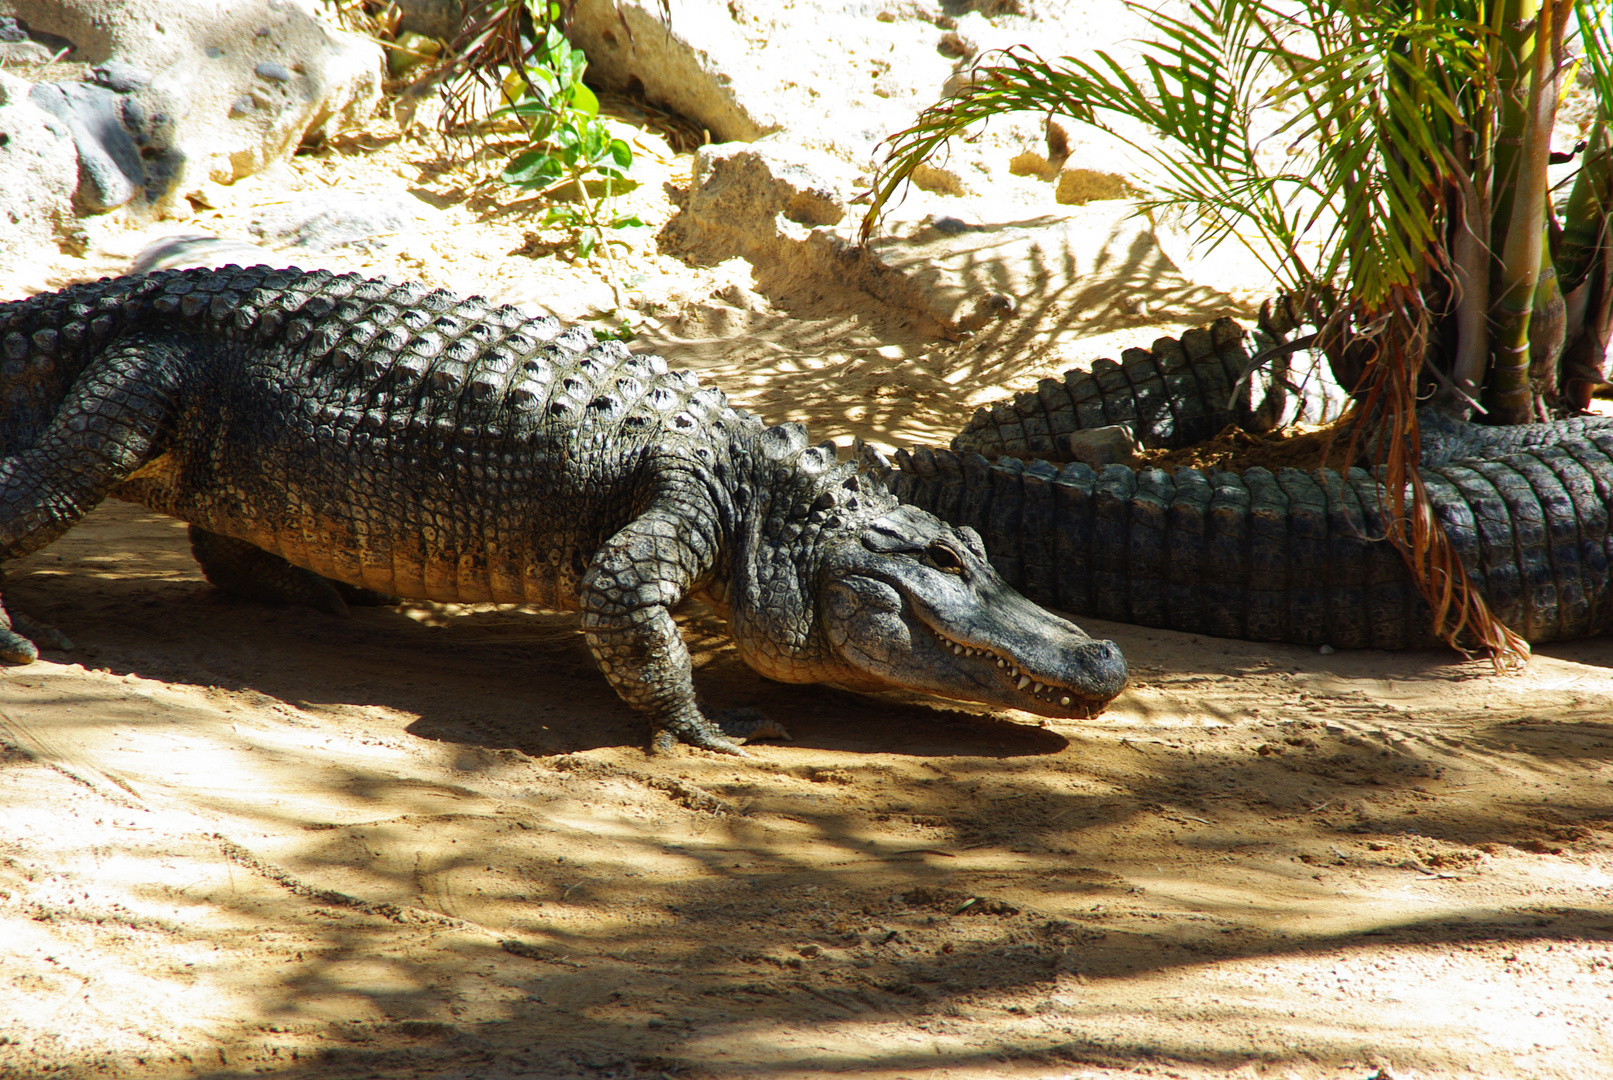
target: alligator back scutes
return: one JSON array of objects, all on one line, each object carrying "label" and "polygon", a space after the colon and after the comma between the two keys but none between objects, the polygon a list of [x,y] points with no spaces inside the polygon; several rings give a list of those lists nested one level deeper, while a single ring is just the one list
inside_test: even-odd
[{"label": "alligator back scutes", "polygon": [[[1001,576],[1033,599],[1080,614],[1210,635],[1342,647],[1404,648],[1434,645],[1429,614],[1397,550],[1383,538],[1382,487],[1369,472],[1244,471],[1105,468],[1032,462],[923,450],[901,455],[891,483],[899,499],[979,531]],[[1602,432],[1488,461],[1470,461],[1422,470],[1433,504],[1458,556],[1498,617],[1533,642],[1584,636],[1613,629],[1613,539],[1608,508],[1613,505],[1613,433]]]},{"label": "alligator back scutes", "polygon": [[260,266],[162,272],[85,284],[0,306],[0,401],[9,411],[5,431],[7,453],[31,444],[66,388],[110,340],[130,332],[160,328],[194,332],[212,348],[235,343],[239,355],[268,382],[334,412],[377,411],[394,423],[422,419],[530,429],[634,431],[661,428],[698,439],[760,425],[730,407],[725,396],[651,354],[632,354],[618,341],[597,342],[586,328],[563,329],[555,319],[413,283]]},{"label": "alligator back scutes", "polygon": [[[422,397],[462,398],[489,405],[506,400],[518,408],[569,393],[556,415],[581,415],[597,379],[615,367],[626,350],[596,347],[591,335],[580,329],[563,334],[558,321],[507,306],[494,307],[481,297],[460,298],[444,290],[350,274],[304,273],[253,267],[212,273],[176,272],[149,299],[152,313],[178,320],[199,320],[210,332],[257,347],[254,354],[274,358],[287,382],[322,386],[348,403]],[[559,369],[570,367],[572,381],[563,387],[555,384]],[[664,374],[667,367],[644,361],[645,374]]]}]

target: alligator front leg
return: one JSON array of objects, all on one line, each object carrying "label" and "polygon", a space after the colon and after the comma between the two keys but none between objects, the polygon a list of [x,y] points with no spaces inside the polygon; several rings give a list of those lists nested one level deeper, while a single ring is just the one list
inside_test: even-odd
[{"label": "alligator front leg", "polygon": [[[171,413],[185,348],[173,341],[136,334],[107,349],[78,379],[32,445],[10,448],[13,452],[0,460],[0,562],[28,555],[60,536],[107,496],[112,487],[135,472],[152,456],[163,424]],[[58,632],[15,611],[6,611],[0,599],[0,660],[26,664],[38,658],[36,639],[54,647],[71,647]]]},{"label": "alligator front leg", "polygon": [[745,756],[737,740],[782,733],[764,719],[735,717],[731,723],[717,723],[699,707],[693,686],[691,658],[670,610],[682,600],[696,574],[700,559],[684,536],[690,531],[687,523],[680,528],[671,514],[649,511],[618,533],[597,553],[582,583],[582,621],[588,644],[607,679],[626,702],[651,721],[653,749],[667,750],[679,740],[705,749]]}]

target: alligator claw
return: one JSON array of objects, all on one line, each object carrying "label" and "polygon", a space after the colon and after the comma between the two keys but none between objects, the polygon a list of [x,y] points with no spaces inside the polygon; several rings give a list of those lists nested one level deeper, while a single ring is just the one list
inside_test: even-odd
[{"label": "alligator claw", "polygon": [[18,612],[9,612],[0,605],[0,661],[16,664],[29,664],[38,659],[41,646],[50,650],[68,651],[74,648],[73,643],[61,631]]},{"label": "alligator claw", "polygon": [[668,726],[656,731],[652,743],[652,750],[657,753],[671,752],[684,743],[715,752],[741,757],[751,757],[738,743],[711,730],[697,730],[689,728]]},{"label": "alligator claw", "polygon": [[34,643],[8,627],[0,628],[0,660],[14,664],[29,664],[38,659],[38,650]]},{"label": "alligator claw", "polygon": [[741,757],[750,757],[740,743],[765,738],[789,739],[790,735],[784,727],[755,708],[739,708],[726,710],[696,710],[692,716],[682,716],[669,720],[654,733],[653,748],[656,752],[670,751],[682,742],[704,749]]}]

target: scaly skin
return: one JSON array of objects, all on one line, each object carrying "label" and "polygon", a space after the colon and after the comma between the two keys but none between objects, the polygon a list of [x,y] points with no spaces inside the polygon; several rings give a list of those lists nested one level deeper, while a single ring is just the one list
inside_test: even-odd
[{"label": "scaly skin", "polygon": [[[1407,648],[1437,645],[1430,613],[1399,554],[1385,539],[1381,484],[1368,472],[1164,470],[1020,462],[1047,429],[1128,421],[1150,445],[1175,446],[1188,442],[1184,418],[1232,420],[1223,407],[1234,366],[1207,345],[1217,338],[1233,350],[1236,326],[1226,319],[1197,333],[1197,344],[1187,349],[1128,350],[1126,363],[1067,378],[981,410],[952,448],[901,455],[891,483],[900,498],[957,525],[979,529],[1000,575],[1031,598],[1074,613],[1198,633],[1339,647]],[[1433,506],[1457,555],[1499,619],[1532,643],[1613,631],[1613,526],[1613,421],[1593,418],[1502,428],[1460,423],[1427,409],[1421,415],[1421,474]]]},{"label": "scaly skin", "polygon": [[1159,338],[1150,350],[1126,349],[1118,363],[1108,359],[1094,360],[1090,372],[1071,370],[1061,379],[1042,379],[1036,388],[980,408],[950,445],[954,453],[1069,461],[1067,438],[1072,432],[1115,424],[1128,424],[1141,444],[1147,448],[1185,446],[1210,438],[1230,423],[1262,430],[1266,403],[1253,404],[1246,385],[1235,407],[1229,407],[1229,398],[1248,360],[1242,329],[1228,317],[1173,338]]},{"label": "scaly skin", "polygon": [[[785,682],[826,682],[858,689],[908,688],[1066,717],[1091,715],[1123,689],[1127,671],[1118,650],[1013,594],[992,571],[978,536],[911,509],[792,424],[769,428],[661,360],[478,299],[347,275],[232,267],[105,280],[0,306],[0,561],[37,551],[109,494],[190,521],[196,553],[214,582],[324,607],[396,597],[467,602],[517,602],[580,612],[588,643],[610,684],[650,722],[657,746],[676,740],[736,753],[737,724],[724,731],[696,705],[689,658],[670,611],[687,595],[709,599],[729,621],[740,655],[760,673]],[[27,628],[4,617],[0,656],[22,663],[38,655]]]}]

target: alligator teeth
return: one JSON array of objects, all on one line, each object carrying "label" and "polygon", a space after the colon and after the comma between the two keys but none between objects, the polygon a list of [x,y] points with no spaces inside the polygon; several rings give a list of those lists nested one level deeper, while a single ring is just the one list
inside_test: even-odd
[{"label": "alligator teeth", "polygon": [[[998,668],[1004,670],[1010,679],[1016,680],[1018,689],[1023,690],[1029,687],[1033,696],[1051,702],[1053,691],[1053,687],[1031,680],[1028,675],[1023,675],[1017,665],[985,648],[978,648],[955,642],[932,628],[931,632],[941,644],[955,655],[972,657],[977,656],[988,656],[994,659]],[[1065,697],[1060,704],[1069,705],[1070,697]]]},{"label": "alligator teeth", "polygon": [[[1038,700],[1050,703],[1054,700],[1056,690],[1053,686],[1033,680],[1030,676],[1022,673],[1017,665],[987,649],[964,645],[954,641],[932,628],[931,632],[941,644],[955,655],[964,656],[989,656],[996,661],[996,666],[1004,671],[1009,678],[1016,681],[1016,688],[1021,691],[1029,690],[1030,694]],[[1058,696],[1059,705],[1066,707],[1071,705],[1072,697],[1068,695]]]}]

